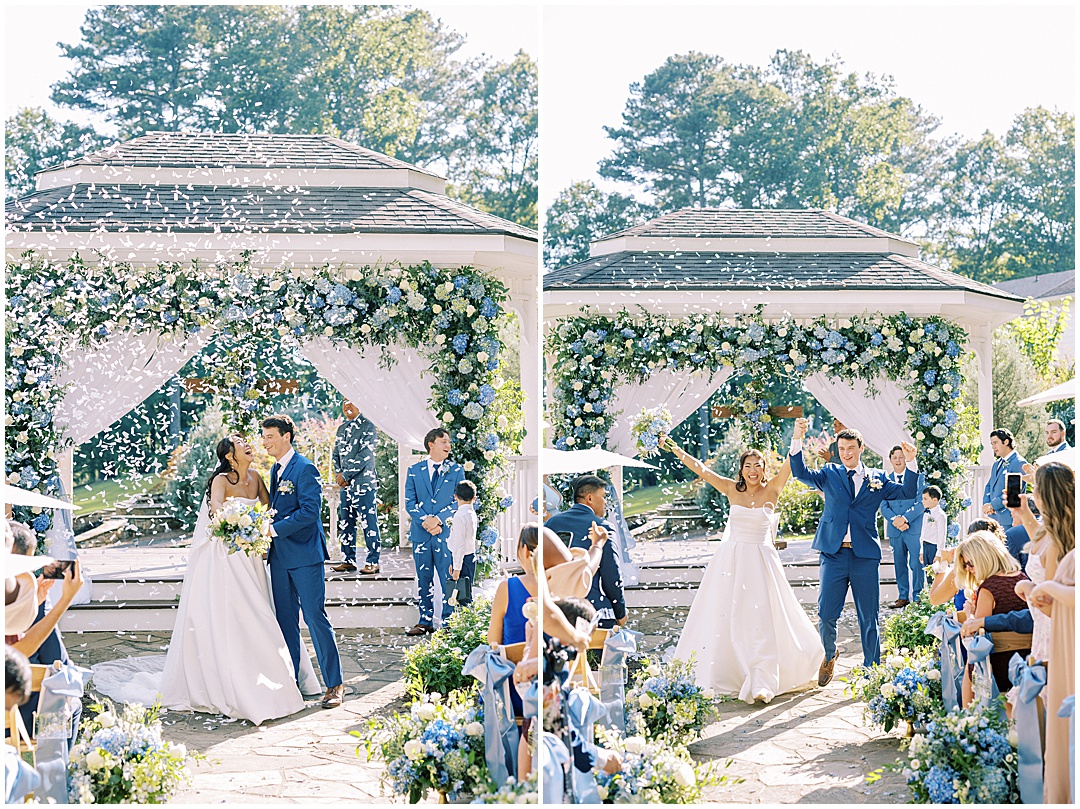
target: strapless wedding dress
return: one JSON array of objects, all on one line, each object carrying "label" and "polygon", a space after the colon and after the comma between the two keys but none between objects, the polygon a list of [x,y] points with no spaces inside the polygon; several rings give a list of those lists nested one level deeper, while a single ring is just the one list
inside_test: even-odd
[{"label": "strapless wedding dress", "polygon": [[771,508],[750,508],[731,504],[727,531],[705,572],[674,654],[676,658],[687,660],[693,654],[696,660],[696,681],[701,685],[752,704],[757,698],[769,703],[776,695],[804,687],[816,679],[825,653],[819,636],[788,582],[774,544],[778,517]]},{"label": "strapless wedding dress", "polygon": [[[262,558],[227,552],[224,545],[210,536],[207,508],[204,502],[195,530],[172,635],[166,655],[134,657],[94,665],[92,684],[97,691],[117,702],[153,704],[158,698],[166,708],[220,714],[251,721],[255,724],[296,713],[305,707],[303,694],[322,694],[309,654],[302,654],[299,688],[289,653],[275,616],[266,565]],[[256,500],[234,498],[253,504]]]}]

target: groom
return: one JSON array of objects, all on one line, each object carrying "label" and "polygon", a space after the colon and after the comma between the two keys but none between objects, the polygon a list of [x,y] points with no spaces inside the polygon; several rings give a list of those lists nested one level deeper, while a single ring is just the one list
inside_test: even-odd
[{"label": "groom", "polygon": [[919,478],[915,462],[916,448],[907,442],[902,443],[906,466],[902,485],[889,480],[881,470],[869,469],[862,464],[863,440],[858,430],[846,429],[837,434],[836,440],[840,463],[828,463],[819,471],[808,470],[802,454],[802,440],[807,432],[808,420],[800,418],[796,422],[789,454],[792,474],[801,481],[823,492],[825,496],[824,510],[811,548],[820,552],[819,631],[826,655],[819,671],[819,685],[823,687],[832,679],[836,658],[836,624],[843,608],[849,585],[855,602],[861,637],[864,667],[878,662],[880,657],[878,622],[879,600],[879,564],[882,554],[876,526],[876,515],[883,500],[916,498]]},{"label": "groom", "polygon": [[268,554],[276,618],[285,639],[296,674],[299,680],[301,645],[299,618],[301,610],[309,630],[327,690],[322,700],[322,708],[340,707],[343,697],[342,669],[333,630],[325,610],[325,582],[323,564],[329,558],[321,519],[322,489],[318,470],[311,461],[295,452],[292,446],[296,427],[288,415],[274,415],[261,422],[263,446],[276,461],[271,470],[270,505],[276,511],[273,524],[275,535]]}]

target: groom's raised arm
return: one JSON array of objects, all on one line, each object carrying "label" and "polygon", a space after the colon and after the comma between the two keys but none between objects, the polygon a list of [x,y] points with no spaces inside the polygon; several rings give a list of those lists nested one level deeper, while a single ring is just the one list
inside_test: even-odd
[{"label": "groom's raised arm", "polygon": [[803,438],[809,425],[806,419],[801,418],[796,420],[795,428],[789,450],[789,458],[792,475],[798,480],[819,490],[823,490],[825,477],[824,471],[817,471],[811,470],[806,467],[803,455]]},{"label": "groom's raised arm", "polygon": [[321,518],[321,495],[322,489],[317,468],[312,464],[305,464],[299,474],[297,482],[297,496],[299,505],[296,511],[273,523],[277,538],[287,537],[301,529],[316,524]]}]

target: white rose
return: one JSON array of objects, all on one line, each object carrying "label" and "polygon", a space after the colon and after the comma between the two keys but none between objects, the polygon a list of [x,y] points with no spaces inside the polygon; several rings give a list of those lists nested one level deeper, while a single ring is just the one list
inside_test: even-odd
[{"label": "white rose", "polygon": [[1013,748],[1018,748],[1019,741],[1018,732],[1014,729],[1010,730],[1007,737],[1010,744]]},{"label": "white rose", "polygon": [[492,450],[488,450],[483,453],[485,460],[490,461],[494,460],[495,456],[495,452]]},{"label": "white rose", "polygon": [[899,668],[903,666],[905,661],[904,661],[903,657],[897,656],[891,656],[887,658],[887,664],[891,667],[895,668]]},{"label": "white rose", "polygon": [[486,352],[482,351],[477,353],[477,361],[481,363],[485,363],[489,360],[489,356]]},{"label": "white rose", "polygon": [[606,786],[602,785],[597,785],[597,792],[601,801],[605,801],[608,795],[608,790]]},{"label": "white rose", "polygon": [[6,479],[9,485],[17,486],[21,481],[21,477],[20,472],[16,471],[9,474]]},{"label": "white rose", "polygon": [[509,427],[509,422],[507,416],[503,414],[500,414],[496,421],[497,428],[500,430],[505,430]]},{"label": "white rose", "polygon": [[19,345],[11,346],[10,353],[15,357],[21,357],[24,352],[24,347]]},{"label": "white rose", "polygon": [[181,744],[175,744],[170,746],[171,751],[176,757],[181,758],[186,758],[187,753],[185,745]]},{"label": "white rose", "polygon": [[242,514],[239,519],[238,523],[240,527],[245,528],[249,528],[253,523],[253,521],[249,514]]},{"label": "white rose", "polygon": [[454,419],[454,415],[449,411],[445,411],[442,417],[442,421],[445,423],[451,423]]},{"label": "white rose", "polygon": [[370,324],[365,323],[361,325],[360,330],[363,334],[367,334],[371,332],[372,328]]},{"label": "white rose", "polygon": [[688,787],[693,786],[696,782],[696,775],[692,766],[684,761],[678,769],[675,774],[676,783],[683,787]]},{"label": "white rose", "polygon": [[478,722],[472,722],[466,725],[465,731],[468,736],[478,737],[484,734],[484,728],[482,724]]},{"label": "white rose", "polygon": [[281,289],[284,284],[280,279],[276,278],[271,281],[269,286],[271,291],[275,292]]},{"label": "white rose", "polygon": [[475,467],[475,463],[471,461],[466,461],[462,464],[464,471],[469,472],[473,471]]},{"label": "white rose", "polygon": [[917,770],[920,768],[920,760],[916,758],[910,761],[910,765],[912,769]]},{"label": "white rose", "polygon": [[633,736],[625,739],[623,747],[625,751],[637,754],[642,752],[646,746],[646,742],[644,738],[640,736]]},{"label": "white rose", "polygon": [[419,740],[411,739],[404,744],[404,752],[409,759],[415,761],[423,758],[424,753],[423,746]]},{"label": "white rose", "polygon": [[117,720],[115,714],[110,711],[101,713],[98,717],[98,721],[103,728],[109,728],[114,726]]},{"label": "white rose", "polygon": [[16,436],[17,442],[21,444],[25,444],[29,442],[29,436],[27,431],[23,431]]},{"label": "white rose", "polygon": [[439,704],[442,699],[442,694],[439,692],[430,692],[428,696],[431,703],[434,704]]},{"label": "white rose", "polygon": [[583,420],[579,417],[577,417],[576,419],[575,417],[574,425],[576,426],[580,426],[583,424]]},{"label": "white rose", "polygon": [[24,377],[24,382],[29,385],[37,383],[37,376],[32,372],[28,371]]},{"label": "white rose", "polygon": [[646,669],[647,674],[652,677],[660,676],[662,672],[659,666],[654,663],[650,663]]},{"label": "white rose", "polygon": [[358,268],[353,267],[346,269],[345,273],[347,280],[354,281],[360,280],[361,274]]},{"label": "white rose", "polygon": [[579,380],[574,381],[572,386],[575,391],[581,391],[583,388],[583,383]]},{"label": "white rose", "polygon": [[433,313],[437,315],[441,313],[443,309],[441,305],[436,303],[437,304],[433,304],[431,308]]},{"label": "white rose", "polygon": [[707,700],[715,700],[715,690],[712,688],[707,688],[702,691],[702,697]]},{"label": "white rose", "polygon": [[467,306],[466,312],[467,316],[471,316],[476,313],[476,308],[472,305],[471,304]]},{"label": "white rose", "polygon": [[239,519],[238,515],[232,512],[227,512],[224,516],[226,523],[231,526],[237,526],[239,523]]},{"label": "white rose", "polygon": [[583,406],[583,411],[589,413],[593,412],[593,406],[591,402],[586,402]]},{"label": "white rose", "polygon": [[892,684],[886,683],[881,686],[881,695],[887,699],[893,697],[896,693],[896,688]]},{"label": "white rose", "polygon": [[12,395],[12,400],[18,402],[24,400],[24,395],[22,391],[16,390]]},{"label": "white rose", "polygon": [[439,334],[435,336],[435,341],[437,345],[443,345],[446,341],[446,336],[443,334]]},{"label": "white rose", "polygon": [[568,436],[566,439],[566,444],[569,446],[573,446],[576,442],[576,440],[574,436]]},{"label": "white rose", "polygon": [[417,714],[419,718],[425,721],[429,721],[435,717],[436,713],[435,705],[428,703],[422,703],[417,710]]},{"label": "white rose", "polygon": [[931,669],[931,670],[927,672],[927,679],[934,681],[940,680],[941,674],[939,670],[935,669]]},{"label": "white rose", "polygon": [[648,692],[643,692],[638,699],[639,704],[643,709],[647,709],[653,706],[654,702]]},{"label": "white rose", "polygon": [[86,756],[86,761],[88,768],[92,771],[100,770],[106,766],[106,762],[104,757],[98,749],[95,749]]}]

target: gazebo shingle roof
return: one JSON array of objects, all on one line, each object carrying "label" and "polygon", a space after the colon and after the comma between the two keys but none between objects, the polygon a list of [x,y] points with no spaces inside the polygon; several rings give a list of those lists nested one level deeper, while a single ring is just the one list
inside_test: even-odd
[{"label": "gazebo shingle roof", "polygon": [[81,184],[36,192],[7,204],[7,223],[10,231],[57,231],[238,232],[411,233],[505,234],[536,241],[536,232],[440,194],[414,188],[317,187],[281,188],[183,185]]},{"label": "gazebo shingle roof", "polygon": [[323,135],[268,135],[213,133],[152,132],[65,163],[65,167],[102,165],[132,167],[221,168],[332,169],[406,169],[434,176],[432,172],[337,138]]},{"label": "gazebo shingle roof", "polygon": [[600,241],[626,236],[665,238],[827,238],[899,238],[874,227],[820,209],[759,209],[685,208],[661,216],[636,226],[601,237]]}]

